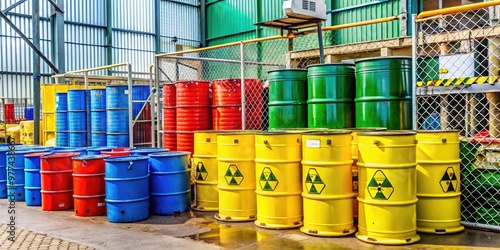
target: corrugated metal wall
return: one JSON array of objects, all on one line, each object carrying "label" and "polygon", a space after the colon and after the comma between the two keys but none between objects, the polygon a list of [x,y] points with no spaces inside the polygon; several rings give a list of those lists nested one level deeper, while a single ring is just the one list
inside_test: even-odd
[{"label": "corrugated metal wall", "polygon": [[[157,50],[155,43],[157,35],[155,31],[155,0],[111,0],[112,40],[111,61],[108,62],[106,10],[106,0],[64,0],[65,36],[65,66],[67,71],[106,65],[110,63],[129,62],[133,65],[133,70],[137,72],[148,72],[150,64],[154,62],[154,52],[168,52],[200,46],[201,41],[200,32],[200,12],[198,0],[160,0],[159,6],[161,47]],[[0,97],[19,98],[30,98],[32,94],[32,62],[33,52],[4,21],[0,19]],[[31,38],[32,19],[31,18],[32,8],[30,0],[20,5],[6,14],[27,36]],[[41,22],[40,26],[41,40],[41,49],[46,56],[50,58],[51,52],[51,39],[49,16],[51,12],[50,4],[45,0],[40,0],[40,8]],[[42,82],[50,82],[51,69],[42,61],[41,66]],[[5,9],[18,0],[0,0],[0,10]],[[177,42],[172,41],[173,36],[177,38]],[[106,74],[102,70],[99,74]]]}]

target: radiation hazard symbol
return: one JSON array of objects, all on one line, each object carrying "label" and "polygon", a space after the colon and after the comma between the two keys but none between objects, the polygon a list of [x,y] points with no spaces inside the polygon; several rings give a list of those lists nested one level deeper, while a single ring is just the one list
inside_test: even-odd
[{"label": "radiation hazard symbol", "polygon": [[305,183],[307,191],[310,194],[321,194],[324,189],[326,186],[315,168],[310,168],[306,177]]},{"label": "radiation hazard symbol", "polygon": [[224,177],[228,185],[240,185],[244,177],[236,165],[232,164],[228,166],[228,168]]},{"label": "radiation hazard symbol", "polygon": [[196,180],[201,181],[205,181],[208,175],[208,173],[203,163],[202,162],[198,162],[197,164],[196,171]]},{"label": "radiation hazard symbol", "polygon": [[446,171],[440,181],[440,185],[444,193],[451,192],[456,192],[458,184],[458,180],[455,172],[453,168],[454,167],[448,167],[446,170]]},{"label": "radiation hazard symbol", "polygon": [[274,191],[279,183],[278,179],[276,177],[273,173],[271,169],[269,167],[265,167],[263,170],[259,179],[259,183],[262,190],[265,191]]},{"label": "radiation hazard symbol", "polygon": [[367,189],[372,199],[374,199],[389,200],[394,191],[394,188],[389,180],[386,176],[381,170],[377,170],[371,179],[368,185]]}]

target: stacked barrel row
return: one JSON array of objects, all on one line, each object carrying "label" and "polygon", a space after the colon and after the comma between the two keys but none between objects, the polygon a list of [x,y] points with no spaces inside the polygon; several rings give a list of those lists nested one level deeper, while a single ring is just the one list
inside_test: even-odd
[{"label": "stacked barrel row", "polygon": [[94,147],[107,146],[106,129],[107,131],[106,120],[106,89],[91,89],[90,92],[90,104],[91,126],[91,136],[90,134],[91,141],[91,145]]},{"label": "stacked barrel row", "polygon": [[269,84],[269,129],[296,128],[319,128],[384,127],[392,130],[411,129],[412,123],[411,100],[411,58],[403,57],[381,57],[357,60],[355,65],[347,63],[323,64],[308,66],[307,70],[295,69],[286,69],[270,71],[268,76]]}]

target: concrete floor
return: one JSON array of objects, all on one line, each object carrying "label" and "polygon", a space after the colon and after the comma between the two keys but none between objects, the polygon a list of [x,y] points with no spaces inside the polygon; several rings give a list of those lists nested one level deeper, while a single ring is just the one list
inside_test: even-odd
[{"label": "concrete floor", "polygon": [[201,249],[205,250],[214,249],[290,249],[500,249],[500,233],[487,232],[468,229],[461,234],[449,235],[432,235],[420,234],[422,239],[418,244],[396,247],[373,245],[361,242],[353,236],[337,238],[321,238],[304,235],[298,230],[268,230],[256,228],[252,222],[244,223],[223,223],[213,220],[213,212],[195,212],[182,214],[178,216],[151,216],[148,220],[132,223],[117,224],[108,222],[106,216],[92,217],[75,217],[73,211],[49,212],[41,211],[40,207],[28,207],[22,202],[16,203],[16,234],[18,238],[15,243],[6,240],[8,234],[5,224],[9,223],[9,215],[7,211],[7,200],[0,200],[0,229],[2,233],[0,237],[0,249],[137,249]]}]

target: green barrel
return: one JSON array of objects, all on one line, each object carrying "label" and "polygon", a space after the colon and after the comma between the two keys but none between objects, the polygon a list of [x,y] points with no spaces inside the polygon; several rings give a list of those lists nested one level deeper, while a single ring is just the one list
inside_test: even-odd
[{"label": "green barrel", "polygon": [[412,128],[412,61],[411,57],[381,57],[364,59],[356,61],[356,96],[355,101],[356,123],[356,127],[385,127],[389,130],[403,130]]},{"label": "green barrel", "polygon": [[307,127],[307,109],[306,105],[307,97],[307,70],[293,69],[284,69],[280,70],[268,71],[269,91],[269,129],[284,128],[298,128]]},{"label": "green barrel", "polygon": [[355,68],[354,64],[321,64],[308,66],[308,98],[307,102],[308,112],[308,128],[326,128],[337,129],[351,127],[355,126],[354,106],[355,84]]}]

